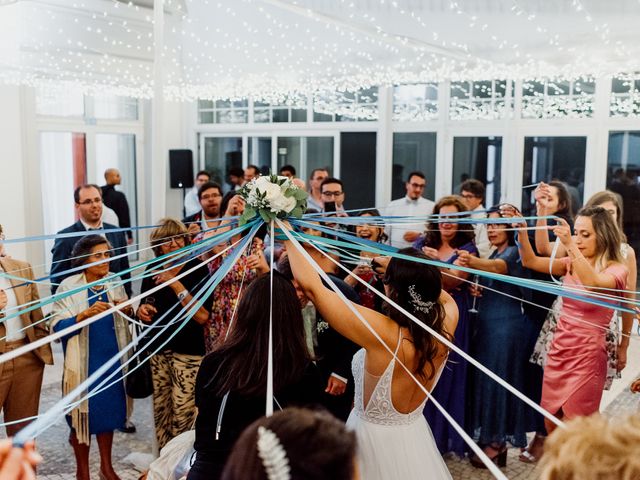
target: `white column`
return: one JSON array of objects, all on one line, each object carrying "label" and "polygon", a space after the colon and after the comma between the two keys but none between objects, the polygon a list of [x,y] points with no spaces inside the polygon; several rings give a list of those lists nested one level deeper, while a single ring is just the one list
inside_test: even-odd
[{"label": "white column", "polygon": [[584,202],[593,194],[606,188],[608,154],[609,132],[607,125],[609,118],[611,83],[611,77],[598,77],[596,81],[595,101],[594,110],[595,129],[591,130],[587,138],[587,146],[585,156]]},{"label": "white column", "polygon": [[167,172],[168,164],[163,132],[163,113],[164,109],[163,76],[164,22],[164,0],[154,0],[154,95],[152,103],[152,117],[151,148],[150,163],[147,176],[150,180],[150,221],[155,222],[165,215],[166,207]]},{"label": "white column", "polygon": [[393,158],[393,87],[388,86],[386,87],[380,87],[378,91],[379,125],[377,136],[376,161],[376,187],[375,204],[379,207],[384,207],[391,201],[391,185]]}]

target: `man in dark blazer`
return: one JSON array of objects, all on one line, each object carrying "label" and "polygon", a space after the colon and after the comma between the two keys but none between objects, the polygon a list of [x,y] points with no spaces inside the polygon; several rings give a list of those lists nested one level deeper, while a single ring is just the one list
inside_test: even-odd
[{"label": "man in dark blazer", "polygon": [[[129,207],[125,194],[115,189],[115,185],[120,185],[121,181],[120,172],[114,168],[108,168],[104,174],[106,185],[101,187],[102,193],[103,204],[115,211],[121,228],[127,228],[131,227],[131,223]],[[126,232],[129,244],[133,244],[133,239],[132,230]]]},{"label": "man in dark blazer", "polygon": [[[103,208],[101,190],[97,185],[89,184],[78,187],[74,192],[74,197],[76,208],[80,218],[76,223],[58,232],[58,235],[62,234],[80,232],[88,232],[92,230],[101,230],[118,229],[113,225],[102,223],[101,219]],[[61,281],[73,273],[65,273],[72,268],[70,257],[74,245],[83,235],[57,238],[52,249],[52,266],[50,272],[52,285],[51,290],[52,294],[56,292],[58,286]],[[127,241],[124,232],[106,232],[105,236],[113,248],[113,257],[126,253]],[[129,269],[128,256],[113,259],[110,263],[110,271],[121,276],[122,280],[130,280],[130,273],[120,274],[119,272]],[[131,285],[129,281],[123,285],[127,295],[131,296]]]}]

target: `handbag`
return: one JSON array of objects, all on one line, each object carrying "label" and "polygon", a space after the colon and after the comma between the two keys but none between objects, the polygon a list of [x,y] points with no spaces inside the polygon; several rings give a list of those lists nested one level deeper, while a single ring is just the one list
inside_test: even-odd
[{"label": "handbag", "polygon": [[152,374],[150,364],[150,357],[148,347],[148,341],[141,333],[141,329],[138,325],[134,325],[134,333],[137,343],[133,350],[133,357],[130,362],[127,376],[125,378],[125,389],[126,393],[130,398],[141,399],[149,397],[153,392]]}]

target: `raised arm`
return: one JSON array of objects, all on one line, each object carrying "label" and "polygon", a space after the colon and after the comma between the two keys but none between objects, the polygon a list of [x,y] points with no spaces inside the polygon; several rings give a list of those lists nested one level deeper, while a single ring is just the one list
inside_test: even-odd
[{"label": "raised arm", "polygon": [[525,229],[521,229],[518,233],[518,246],[523,267],[542,273],[552,273],[553,275],[560,276],[566,274],[566,266],[562,260],[554,259],[552,263],[550,257],[536,255],[530,243],[527,231]]},{"label": "raised arm", "polygon": [[485,259],[472,255],[468,251],[461,250],[457,252],[458,254],[458,258],[454,264],[467,267],[494,273],[503,274],[507,274],[507,265],[505,261],[500,259]]},{"label": "raised arm", "polygon": [[[617,370],[620,371],[625,368],[627,361],[627,351],[629,344],[631,331],[633,326],[634,314],[626,312],[621,313],[622,321],[622,335],[618,349],[618,359]],[[625,264],[629,270],[629,274],[626,289],[627,291],[625,295],[628,300],[636,300],[636,294],[631,292],[636,292],[637,282],[637,271],[636,256],[634,250],[629,245]],[[630,305],[626,304],[627,308]]]}]

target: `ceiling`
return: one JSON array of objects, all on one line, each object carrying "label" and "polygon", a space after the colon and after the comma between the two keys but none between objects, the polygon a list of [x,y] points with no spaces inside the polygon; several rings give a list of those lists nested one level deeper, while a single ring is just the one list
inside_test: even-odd
[{"label": "ceiling", "polygon": [[[527,78],[550,76],[606,75],[640,70],[640,1],[632,0],[348,0],[164,0],[165,19],[162,76],[166,97],[175,99],[240,97],[252,94],[269,98],[300,91],[351,90],[378,84],[407,83],[446,79]],[[27,84],[73,82],[87,89],[106,89],[139,96],[152,96],[155,75],[154,69],[153,0],[118,1],[112,0],[0,0],[0,81]]]}]

